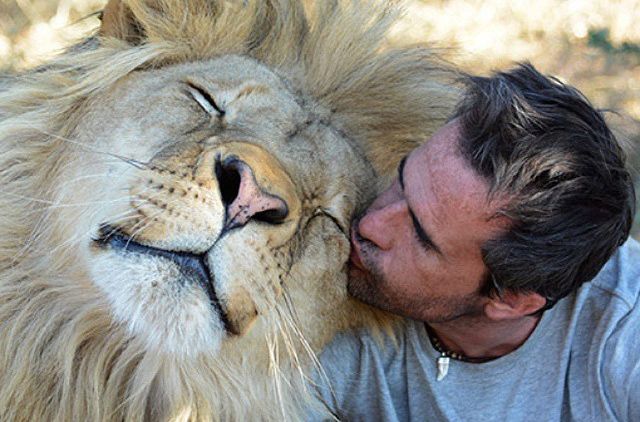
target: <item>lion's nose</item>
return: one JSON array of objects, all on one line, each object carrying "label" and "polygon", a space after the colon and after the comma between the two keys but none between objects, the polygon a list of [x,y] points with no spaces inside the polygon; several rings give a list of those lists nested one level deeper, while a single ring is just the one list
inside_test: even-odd
[{"label": "lion's nose", "polygon": [[221,192],[222,199],[226,207],[226,215],[224,232],[244,225],[252,219],[272,224],[281,224],[288,215],[288,207],[286,202],[277,196],[264,191],[258,184],[252,168],[246,163],[236,157],[230,157],[222,162],[216,162],[216,175]]}]

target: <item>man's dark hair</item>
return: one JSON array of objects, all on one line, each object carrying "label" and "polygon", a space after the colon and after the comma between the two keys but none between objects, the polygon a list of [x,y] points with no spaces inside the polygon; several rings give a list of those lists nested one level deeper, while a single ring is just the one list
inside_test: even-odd
[{"label": "man's dark hair", "polygon": [[496,73],[490,77],[465,76],[462,80],[466,87],[466,92],[453,115],[461,124],[460,150],[472,168],[489,182],[491,197],[502,198],[505,202],[496,215],[508,217],[511,225],[497,237],[486,242],[482,248],[483,259],[489,271],[485,294],[499,294],[502,289],[518,292],[535,292],[547,298],[550,304],[563,297],[594,277],[613,253],[627,238],[631,228],[635,205],[635,194],[631,176],[625,166],[626,156],[602,116],[578,90],[541,74],[531,64],[523,63],[509,71]]}]

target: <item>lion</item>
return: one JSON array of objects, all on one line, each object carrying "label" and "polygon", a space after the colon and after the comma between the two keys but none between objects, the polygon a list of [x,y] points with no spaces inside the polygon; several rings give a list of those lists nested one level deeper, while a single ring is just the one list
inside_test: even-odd
[{"label": "lion", "polygon": [[324,409],[313,389],[323,373],[316,356],[337,332],[360,327],[381,331],[393,325],[392,318],[349,299],[346,289],[351,221],[393,176],[397,162],[445,121],[457,98],[449,80],[451,74],[426,46],[390,46],[386,36],[400,9],[390,2],[373,0],[304,2],[293,0],[110,0],[96,33],[50,62],[4,80],[0,102],[0,220],[0,421],[183,421],[303,419],[309,408]]}]

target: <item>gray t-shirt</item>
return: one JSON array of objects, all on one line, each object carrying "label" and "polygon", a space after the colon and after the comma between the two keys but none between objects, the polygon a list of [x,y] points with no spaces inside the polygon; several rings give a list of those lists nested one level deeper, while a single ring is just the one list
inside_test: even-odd
[{"label": "gray t-shirt", "polygon": [[438,353],[431,344],[423,323],[407,320],[399,330],[395,346],[388,338],[383,348],[365,332],[343,334],[337,337],[321,355],[321,361],[333,388],[334,396],[326,386],[319,390],[323,400],[341,420],[354,421],[573,421],[640,421],[640,244],[630,239],[613,256],[596,278],[546,312],[532,334],[523,345],[511,353],[490,362],[475,364],[451,360],[446,378],[436,382]]}]

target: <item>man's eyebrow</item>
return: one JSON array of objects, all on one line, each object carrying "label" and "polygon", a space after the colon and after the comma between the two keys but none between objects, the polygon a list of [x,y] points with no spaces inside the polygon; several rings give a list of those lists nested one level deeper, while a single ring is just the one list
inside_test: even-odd
[{"label": "man's eyebrow", "polygon": [[[438,254],[442,255],[440,248],[434,243],[432,239],[427,233],[422,226],[411,208],[407,204],[408,210],[415,230],[418,238],[420,242],[425,249],[432,250],[436,251]],[[405,156],[399,164],[398,169],[398,177],[401,188],[403,192],[405,188],[403,175],[406,162],[408,156]]]},{"label": "man's eyebrow", "polygon": [[398,168],[398,176],[400,185],[402,190],[404,191],[404,185],[403,172],[406,162],[408,156],[405,155],[400,162]]}]

